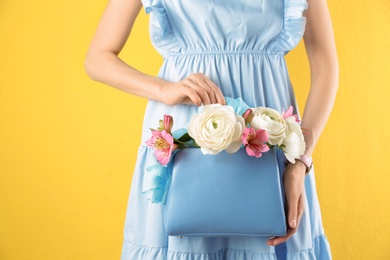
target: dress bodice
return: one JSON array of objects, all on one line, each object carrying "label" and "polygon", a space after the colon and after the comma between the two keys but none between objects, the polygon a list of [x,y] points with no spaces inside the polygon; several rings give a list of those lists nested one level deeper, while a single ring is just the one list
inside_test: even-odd
[{"label": "dress bodice", "polygon": [[229,52],[264,52],[272,54],[277,53],[285,53],[292,49],[300,40],[303,34],[305,25],[305,17],[302,16],[302,12],[307,6],[306,0],[215,0],[142,0],[147,13],[150,13],[150,33],[152,42],[158,51],[165,57],[173,54],[188,53]]},{"label": "dress bodice", "polygon": [[[284,56],[287,52],[296,46],[301,39],[305,28],[305,18],[301,14],[307,6],[306,0],[142,0],[145,10],[150,16],[150,32],[151,40],[156,49],[165,59],[157,76],[172,83],[183,79],[192,73],[203,73],[220,88],[223,94],[228,97],[236,98],[241,97],[250,107],[261,106],[266,106],[282,111],[292,105],[296,107],[293,90],[289,78]],[[161,102],[150,100],[146,112],[146,117],[153,122],[157,122],[165,114],[173,115],[177,119],[175,125],[179,127],[184,127],[188,120],[196,111],[196,107],[183,105],[167,106]],[[149,129],[151,123],[148,119],[144,124],[144,129]]]}]

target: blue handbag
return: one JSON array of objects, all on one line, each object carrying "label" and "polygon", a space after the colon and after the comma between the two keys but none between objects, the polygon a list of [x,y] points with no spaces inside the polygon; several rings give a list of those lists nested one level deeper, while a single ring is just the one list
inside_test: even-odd
[{"label": "blue handbag", "polygon": [[277,160],[277,152],[274,148],[265,153],[259,158],[248,156],[244,148],[233,154],[229,154],[223,151],[215,155],[203,155],[200,149],[193,148],[177,151],[173,159],[172,178],[164,211],[164,219],[166,231],[169,236],[207,236],[211,237],[222,236],[226,237],[233,236],[282,236],[286,234],[286,220],[284,208],[284,198],[280,174],[283,164]]}]

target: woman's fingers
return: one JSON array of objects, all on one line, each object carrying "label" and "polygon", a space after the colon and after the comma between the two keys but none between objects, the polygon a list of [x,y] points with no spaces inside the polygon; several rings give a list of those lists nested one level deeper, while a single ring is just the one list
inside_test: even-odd
[{"label": "woman's fingers", "polygon": [[300,222],[304,212],[305,208],[305,194],[302,194],[299,198],[298,204],[297,215],[297,226],[299,226]]},{"label": "woman's fingers", "polygon": [[185,86],[195,91],[195,92],[199,97],[201,99],[201,103],[204,105],[210,104],[216,102],[212,102],[216,99],[213,96],[213,95],[210,90],[206,89],[204,86],[200,85],[202,83],[198,82],[195,82],[195,80],[188,79],[183,82],[183,85],[185,85]]},{"label": "woman's fingers", "polygon": [[[190,92],[187,88],[186,93],[191,93],[191,96],[189,96],[192,101],[201,99],[199,100],[201,101],[193,104],[200,106],[201,104],[205,105],[212,104],[216,103],[225,104],[225,99],[220,89],[208,78],[202,73],[193,73],[179,83],[188,88],[192,90]],[[198,98],[195,98],[194,95],[198,96]]]},{"label": "woman's fingers", "polygon": [[[202,100],[198,94],[193,88],[189,87],[185,87],[183,91],[185,92],[182,94],[182,98],[180,98],[181,103],[188,104],[190,104],[191,103],[196,105],[199,106],[202,104]],[[174,91],[178,91],[176,90],[174,89]],[[187,102],[190,101],[192,102]]]},{"label": "woman's fingers", "polygon": [[211,104],[218,103],[224,105],[226,104],[225,99],[220,89],[209,79],[202,73],[193,73],[184,79],[176,83],[168,83],[164,86],[162,94],[167,98],[163,98],[166,104],[170,105],[174,105],[182,103],[187,104],[194,104],[198,106]]},{"label": "woman's fingers", "polygon": [[297,227],[299,223],[297,222],[298,212],[298,202],[300,198],[298,190],[297,190],[293,189],[295,190],[286,193],[287,204],[288,206],[288,211],[287,215],[288,223],[289,227],[294,229],[295,228]]},{"label": "woman's fingers", "polygon": [[211,90],[215,98],[215,99],[213,103],[218,103],[224,105],[226,104],[225,98],[224,98],[223,94],[218,86],[208,78],[202,73],[198,73],[198,74],[203,80]]},{"label": "woman's fingers", "polygon": [[296,232],[297,228],[295,228],[293,229],[289,227],[287,230],[286,234],[285,236],[281,236],[273,238],[268,240],[267,244],[270,246],[275,246],[286,241]]},{"label": "woman's fingers", "polygon": [[[193,87],[199,91],[200,97],[204,100],[203,105],[215,103],[217,102],[215,91],[206,81],[206,77],[202,74],[200,73],[196,73],[198,74],[191,74],[188,78],[188,79],[192,84],[193,82]],[[211,82],[210,79],[209,82]]]},{"label": "woman's fingers", "polygon": [[289,221],[287,231],[285,236],[281,236],[270,239],[267,242],[269,246],[275,246],[288,240],[298,229],[298,227],[304,211],[304,201],[303,196],[299,196],[298,203],[293,205],[292,207],[296,209],[289,211],[288,212],[288,219]]},{"label": "woman's fingers", "polygon": [[285,236],[276,237],[268,240],[268,245],[273,246],[277,245],[286,241],[296,232],[300,224],[301,219],[304,212],[305,200],[304,177],[305,179],[304,171],[305,169],[299,165],[289,165],[285,170],[283,176],[283,180],[285,192],[287,207],[287,222],[288,228]]}]

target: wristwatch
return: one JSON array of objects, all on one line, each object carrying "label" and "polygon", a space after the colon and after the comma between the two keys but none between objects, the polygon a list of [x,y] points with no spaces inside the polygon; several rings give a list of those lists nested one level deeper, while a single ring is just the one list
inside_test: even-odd
[{"label": "wristwatch", "polygon": [[313,163],[312,159],[308,156],[304,154],[302,155],[301,155],[299,159],[295,159],[298,160],[299,160],[306,165],[306,174],[308,174],[312,168],[313,164]]}]

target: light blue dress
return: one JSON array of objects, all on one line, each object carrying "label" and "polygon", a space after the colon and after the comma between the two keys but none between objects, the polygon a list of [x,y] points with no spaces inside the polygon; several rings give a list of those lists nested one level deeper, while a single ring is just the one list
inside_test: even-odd
[{"label": "light blue dress", "polygon": [[[176,82],[193,73],[202,72],[221,88],[223,95],[234,98],[242,98],[250,107],[265,106],[281,111],[292,105],[297,112],[297,106],[284,58],[285,54],[296,46],[303,36],[306,20],[301,14],[308,6],[306,0],[142,0],[146,13],[150,14],[150,34],[153,45],[164,58],[164,62],[157,76],[169,81]],[[139,147],[137,161],[134,172],[126,217],[122,255],[121,260],[163,260],[167,259],[188,260],[205,260],[230,259],[234,260],[257,259],[331,259],[330,248],[322,226],[320,209],[317,198],[313,168],[306,178],[305,184],[307,200],[304,213],[298,231],[287,242],[275,247],[270,247],[266,245],[267,238],[250,237],[244,238],[210,238],[168,237],[164,230],[162,214],[163,204],[151,203],[143,192],[145,188],[144,182],[150,172],[146,169],[155,160],[153,151],[144,144],[151,135],[150,128],[157,128],[159,120],[166,114],[172,115],[174,119],[174,129],[185,127],[192,115],[197,112],[197,107],[190,105],[168,106],[160,102],[149,100],[146,110],[143,125],[142,143]]]}]

